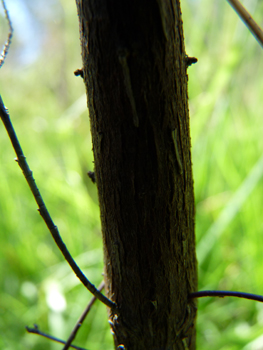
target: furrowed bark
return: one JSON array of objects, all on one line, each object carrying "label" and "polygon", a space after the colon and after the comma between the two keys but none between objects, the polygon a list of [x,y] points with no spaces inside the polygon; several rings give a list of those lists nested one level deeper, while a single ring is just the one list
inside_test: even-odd
[{"label": "furrowed bark", "polygon": [[193,300],[188,299],[188,294],[196,291],[197,283],[194,226],[194,201],[190,143],[186,61],[180,5],[179,1],[155,0],[150,2],[146,0],[77,0],[80,25],[84,79],[87,92],[94,154],[96,180],[100,205],[104,252],[106,293],[118,306],[118,315],[108,310],[116,348],[132,350],[148,349],[195,349],[195,323],[196,307]]}]

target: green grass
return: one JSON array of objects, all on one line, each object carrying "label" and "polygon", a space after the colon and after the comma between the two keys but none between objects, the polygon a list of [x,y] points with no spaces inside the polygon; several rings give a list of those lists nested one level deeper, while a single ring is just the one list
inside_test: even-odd
[{"label": "green grass", "polygon": [[[262,226],[263,185],[262,136],[262,103],[263,83],[261,77],[263,73],[262,60],[262,49],[246,28],[226,1],[215,3],[208,1],[189,2],[183,2],[183,15],[185,27],[186,46],[188,54],[198,56],[199,62],[188,70],[190,76],[189,89],[196,204],[196,232],[199,263],[199,289],[226,289],[262,294],[263,287],[262,272],[263,257],[261,248],[263,243]],[[221,299],[200,299],[198,317],[198,349],[260,349],[251,343],[261,335],[263,306],[254,302],[229,298]],[[263,23],[259,15],[263,5],[254,1],[255,18]]]},{"label": "green grass", "polygon": [[[262,294],[263,230],[262,218],[263,196],[262,133],[263,57],[261,48],[226,1],[219,2],[184,0],[182,4],[186,49],[189,56],[196,56],[199,61],[188,69],[192,145],[196,206],[196,234],[199,263],[199,289],[227,289]],[[92,282],[99,285],[103,268],[99,214],[95,187],[87,177],[86,172],[93,169],[88,114],[84,95],[85,91],[81,78],[74,77],[73,72],[81,63],[77,15],[74,2],[61,1],[60,17],[57,21],[45,19],[48,36],[38,60],[29,66],[16,66],[11,52],[20,44],[15,40],[5,64],[1,70],[1,94],[10,113],[25,154],[50,212],[71,252]],[[3,127],[0,127],[0,325],[0,348],[6,350],[21,349],[61,349],[61,346],[34,335],[27,334],[24,327],[37,323],[42,330],[66,339],[91,296],[80,284],[60,254],[36,209],[36,205],[18,166],[13,160],[15,156]],[[206,298],[199,301],[197,332],[198,349],[249,350],[259,349],[262,342],[263,304],[244,300]],[[76,344],[91,350],[113,349],[105,307],[97,303],[77,336]],[[263,6],[260,2],[250,1],[250,10],[260,24]]]}]

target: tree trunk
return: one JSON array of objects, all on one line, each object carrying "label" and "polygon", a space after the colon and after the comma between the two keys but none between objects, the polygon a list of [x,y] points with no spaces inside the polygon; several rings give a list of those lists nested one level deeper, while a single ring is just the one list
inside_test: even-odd
[{"label": "tree trunk", "polygon": [[84,77],[88,97],[96,176],[101,215],[105,265],[105,279],[107,296],[116,303],[119,309],[118,315],[108,311],[116,349],[138,350],[161,349],[195,349],[195,326],[196,307],[193,301],[188,300],[189,293],[196,291],[197,283],[194,226],[194,200],[190,145],[187,85],[187,65],[179,0],[77,0],[80,28]]}]

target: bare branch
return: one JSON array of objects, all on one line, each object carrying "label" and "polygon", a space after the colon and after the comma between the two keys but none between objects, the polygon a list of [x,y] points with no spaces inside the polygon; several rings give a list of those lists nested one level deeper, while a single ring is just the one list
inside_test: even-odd
[{"label": "bare branch", "polygon": [[17,161],[31,190],[32,193],[38,205],[38,210],[40,214],[45,222],[50,232],[58,247],[76,275],[87,289],[99,300],[115,312],[117,308],[115,303],[110,300],[99,291],[87,278],[83,273],[74,260],[70,254],[67,248],[60,235],[57,227],[54,223],[48,211],[33,177],[33,173],[30,169],[26,160],[12,124],[10,119],[9,114],[3,103],[1,96],[0,97],[0,116],[3,122],[17,156]]},{"label": "bare branch", "polygon": [[4,9],[5,15],[6,18],[8,22],[9,28],[8,38],[5,44],[0,57],[0,68],[1,68],[4,62],[10,46],[12,37],[13,35],[13,29],[10,17],[6,7],[5,2],[6,1],[2,0],[2,5]]},{"label": "bare branch", "polygon": [[249,13],[238,0],[228,0],[228,1],[246,25],[262,46],[263,46],[263,32],[259,25],[257,24]]},{"label": "bare branch", "polygon": [[[40,331],[37,325],[34,325],[34,328],[26,327],[25,327],[28,333],[31,333],[43,336],[44,337],[53,341],[58,342],[64,344],[66,343],[62,340],[58,338],[52,336]],[[87,349],[72,345],[69,345],[73,348],[79,350],[87,350]]]},{"label": "bare branch", "polygon": [[192,293],[188,296],[191,298],[211,297],[218,297],[222,298],[227,297],[235,297],[247,299],[257,301],[259,302],[263,302],[263,296],[259,295],[241,292],[231,291],[220,291],[212,290],[210,291],[200,291]]},{"label": "bare branch", "polygon": [[[72,342],[76,336],[76,335],[78,331],[85,319],[90,310],[96,299],[96,297],[92,297],[92,298],[82,314],[77,322],[70,335],[62,350],[66,350],[70,347]],[[105,284],[105,283],[103,280],[98,288],[99,292],[100,291],[104,288]]]}]

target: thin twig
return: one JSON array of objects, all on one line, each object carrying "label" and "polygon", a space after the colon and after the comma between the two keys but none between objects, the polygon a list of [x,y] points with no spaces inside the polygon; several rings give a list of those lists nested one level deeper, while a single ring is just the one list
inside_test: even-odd
[{"label": "thin twig", "polygon": [[[62,350],[66,350],[70,347],[72,342],[76,336],[76,335],[78,331],[85,319],[90,310],[96,299],[96,297],[92,297],[92,298],[82,314],[78,320],[69,337]],[[103,280],[98,288],[99,292],[100,291],[104,288],[105,284],[105,283]]]},{"label": "thin twig", "polygon": [[221,291],[212,290],[208,291],[200,291],[192,293],[190,293],[189,297],[192,298],[211,297],[218,297],[222,298],[227,297],[235,297],[247,299],[256,301],[261,302],[263,302],[263,296],[254,294],[241,292],[231,291]]},{"label": "thin twig", "polygon": [[263,32],[259,25],[257,24],[249,13],[238,0],[228,0],[228,1],[246,25],[262,46],[263,46]]},{"label": "thin twig", "polygon": [[5,15],[6,18],[8,22],[9,28],[8,38],[5,44],[0,57],[0,68],[1,68],[4,62],[10,46],[12,37],[13,35],[13,29],[10,17],[6,7],[5,2],[6,1],[2,0],[2,5],[4,9]]},{"label": "thin twig", "polygon": [[[28,333],[31,333],[43,336],[44,337],[53,341],[58,342],[62,344],[66,344],[64,343],[66,342],[58,338],[52,336],[40,331],[37,325],[34,325],[34,328],[26,327],[25,327]],[[73,348],[79,350],[87,350],[87,349],[79,347],[74,345],[69,345]]]},{"label": "thin twig", "polygon": [[30,169],[26,160],[12,124],[10,119],[9,114],[3,103],[1,96],[0,97],[0,116],[4,124],[14,149],[17,156],[17,161],[20,167],[38,205],[38,210],[40,214],[45,222],[50,232],[58,247],[76,275],[87,289],[99,300],[109,307],[116,313],[117,309],[116,304],[110,300],[99,291],[96,288],[86,277],[76,263],[70,254],[60,235],[57,227],[54,223],[47,209],[33,177],[33,173]]}]

